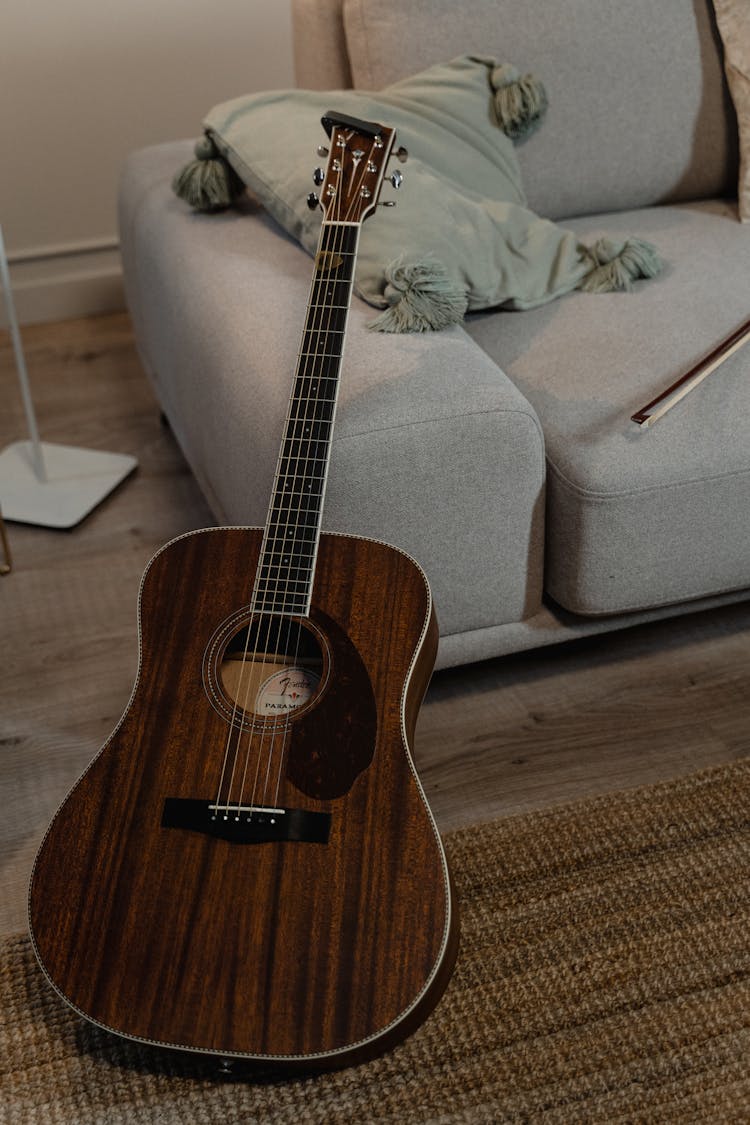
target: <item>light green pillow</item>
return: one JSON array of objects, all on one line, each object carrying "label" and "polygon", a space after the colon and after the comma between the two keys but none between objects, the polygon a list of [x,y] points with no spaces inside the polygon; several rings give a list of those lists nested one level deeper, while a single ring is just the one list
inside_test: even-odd
[{"label": "light green pillow", "polygon": [[527,133],[538,124],[547,105],[542,86],[528,76],[522,79],[514,68],[477,57],[465,56],[432,67],[376,93],[347,90],[331,92],[297,90],[269,91],[235,99],[213,108],[203,123],[206,135],[196,146],[197,159],[174,177],[175,192],[201,210],[218,210],[245,184],[279,223],[313,255],[317,245],[321,214],[306,207],[317,145],[325,139],[319,119],[329,110],[396,127],[397,142],[409,150],[402,189],[395,193],[386,182],[380,199],[394,198],[397,207],[378,211],[363,224],[354,288],[367,302],[387,310],[372,325],[386,331],[425,330],[460,320],[465,312],[504,305],[526,310],[579,287],[600,290],[628,287],[633,277],[654,276],[660,265],[652,246],[632,239],[623,245],[604,242],[589,250],[570,232],[528,211],[512,137]]}]

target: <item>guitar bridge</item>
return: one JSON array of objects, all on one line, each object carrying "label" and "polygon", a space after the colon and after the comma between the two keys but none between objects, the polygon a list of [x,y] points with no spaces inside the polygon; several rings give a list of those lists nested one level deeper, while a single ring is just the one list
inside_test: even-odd
[{"label": "guitar bridge", "polygon": [[184,798],[165,798],[160,825],[165,828],[180,828],[198,832],[234,843],[260,843],[278,841],[292,841],[326,844],[329,838],[331,814],[306,810],[248,805],[221,805],[207,800]]}]

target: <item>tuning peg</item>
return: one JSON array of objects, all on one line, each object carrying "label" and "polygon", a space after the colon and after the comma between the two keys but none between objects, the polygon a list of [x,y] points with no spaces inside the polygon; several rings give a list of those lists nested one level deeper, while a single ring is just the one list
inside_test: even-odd
[{"label": "tuning peg", "polygon": [[318,156],[323,157],[327,156],[329,153],[329,148],[321,144],[318,147],[316,151]]},{"label": "tuning peg", "polygon": [[394,171],[389,178],[392,185],[396,190],[400,188],[404,178],[402,174],[398,171]]},{"label": "tuning peg", "polygon": [[408,151],[405,147],[401,146],[393,155],[402,163],[406,162],[408,158]]},{"label": "tuning peg", "polygon": [[390,200],[383,201],[378,205],[391,208],[397,206],[396,201]]},{"label": "tuning peg", "polygon": [[312,211],[318,207],[320,203],[319,197],[313,192],[308,194],[306,201],[308,208]]},{"label": "tuning peg", "polygon": [[314,170],[312,178],[314,183],[318,186],[322,185],[325,179],[325,172],[319,167]]}]

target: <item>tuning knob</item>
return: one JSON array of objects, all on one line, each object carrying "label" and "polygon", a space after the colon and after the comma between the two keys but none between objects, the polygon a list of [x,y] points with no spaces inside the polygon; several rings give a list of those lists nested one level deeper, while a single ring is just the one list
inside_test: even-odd
[{"label": "tuning knob", "polygon": [[316,151],[318,156],[323,157],[328,156],[329,152],[329,148],[321,144],[318,147]]},{"label": "tuning knob", "polygon": [[319,197],[313,192],[308,194],[306,202],[308,207],[311,211],[316,209],[320,203]]},{"label": "tuning knob", "polygon": [[408,158],[408,151],[405,147],[401,146],[394,154],[398,160],[402,163],[406,162]]},{"label": "tuning knob", "polygon": [[392,185],[396,190],[400,188],[404,178],[402,174],[398,171],[394,171],[389,178]]},{"label": "tuning knob", "polygon": [[380,202],[380,206],[387,207],[391,208],[397,206],[396,201],[390,200]]},{"label": "tuning knob", "polygon": [[314,170],[313,175],[313,182],[318,186],[322,185],[325,179],[325,174],[322,168],[319,167]]}]

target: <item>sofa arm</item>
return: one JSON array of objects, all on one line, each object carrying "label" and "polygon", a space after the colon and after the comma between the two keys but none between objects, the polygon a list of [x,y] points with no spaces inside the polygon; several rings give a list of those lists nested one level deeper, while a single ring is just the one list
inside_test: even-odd
[{"label": "sofa arm", "polygon": [[[539,608],[543,569],[544,449],[542,433],[533,409],[499,368],[460,327],[421,335],[386,335],[368,330],[376,311],[356,298],[351,307],[323,527],[377,537],[404,548],[420,562],[430,579],[442,634],[459,633],[523,619]],[[261,211],[250,208],[207,217],[192,213],[170,193],[170,178],[190,147],[174,144],[136,152],[129,160],[120,186],[120,224],[126,291],[142,359],[187,459],[221,522],[263,524],[305,315],[312,260]]]}]

